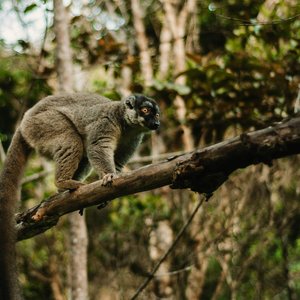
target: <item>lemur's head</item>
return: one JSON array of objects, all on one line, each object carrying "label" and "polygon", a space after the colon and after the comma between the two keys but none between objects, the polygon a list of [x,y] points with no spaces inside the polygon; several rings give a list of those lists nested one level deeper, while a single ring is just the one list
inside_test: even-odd
[{"label": "lemur's head", "polygon": [[160,121],[159,119],[160,115],[160,111],[158,106],[155,100],[140,94],[136,94],[128,97],[124,99],[126,107],[126,111],[125,115],[126,121],[129,125],[137,125],[148,130],[154,130],[158,129],[160,125]]}]

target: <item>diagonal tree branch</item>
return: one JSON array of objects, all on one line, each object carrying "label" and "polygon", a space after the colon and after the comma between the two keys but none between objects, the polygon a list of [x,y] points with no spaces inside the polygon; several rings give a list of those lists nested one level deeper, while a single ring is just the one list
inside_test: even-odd
[{"label": "diagonal tree branch", "polygon": [[270,127],[249,133],[245,133],[233,138],[206,148],[170,158],[160,163],[152,164],[131,172],[122,174],[115,179],[111,187],[103,187],[100,180],[81,187],[74,191],[67,191],[55,195],[49,198],[25,212],[16,215],[18,236],[18,240],[26,239],[43,232],[55,225],[61,216],[76,210],[95,205],[104,206],[107,201],[123,196],[153,189],[168,185],[172,188],[189,188],[196,192],[210,194],[214,192],[228,177],[233,171],[253,164],[264,163],[271,165],[272,160],[300,153],[300,116]]}]

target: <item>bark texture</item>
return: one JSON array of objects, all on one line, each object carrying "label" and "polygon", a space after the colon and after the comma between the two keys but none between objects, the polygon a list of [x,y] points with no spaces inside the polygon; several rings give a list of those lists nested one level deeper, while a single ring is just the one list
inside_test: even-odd
[{"label": "bark texture", "polygon": [[140,0],[131,0],[131,5],[133,16],[133,21],[136,34],[137,43],[140,51],[140,66],[144,79],[146,86],[150,86],[152,82],[153,78],[153,72],[151,59],[151,55],[149,49],[149,44],[145,28],[143,21],[143,9],[141,5]]},{"label": "bark texture", "polygon": [[[168,34],[172,34],[173,46],[172,50],[173,50],[174,67],[173,71],[175,78],[174,83],[181,85],[186,85],[186,77],[180,73],[186,71],[186,58],[185,39],[187,24],[193,12],[196,8],[196,0],[188,0],[181,8],[180,1],[163,1],[163,6],[165,14],[166,24],[167,28],[163,28],[165,31],[164,35]],[[183,151],[191,151],[193,148],[193,137],[190,128],[185,124],[187,111],[184,99],[179,95],[177,95],[174,100],[174,104],[176,111],[177,120],[179,121],[182,134]],[[167,40],[169,37],[160,36],[165,38]],[[165,52],[161,52],[162,55]]]},{"label": "bark texture", "polygon": [[73,77],[72,56],[70,44],[69,29],[69,18],[65,8],[62,0],[54,0],[53,2],[54,8],[54,28],[56,40],[56,67],[58,76],[59,86],[59,90],[62,92],[73,92]]},{"label": "bark texture", "polygon": [[258,131],[247,133],[203,149],[194,151],[183,155],[172,157],[162,162],[150,165],[131,172],[125,173],[116,178],[111,187],[103,187],[100,180],[81,187],[73,192],[66,191],[53,196],[27,211],[17,215],[18,240],[29,238],[54,226],[62,215],[87,207],[100,204],[100,208],[107,202],[119,197],[168,185],[174,188],[189,188],[196,192],[210,194],[214,192],[228,177],[233,171],[253,164],[264,163],[271,165],[272,160],[300,153],[300,116]]},{"label": "bark texture", "polygon": [[[88,239],[85,218],[76,213],[69,214],[70,232],[69,230],[70,262],[70,268],[71,272],[70,277],[70,282],[72,299],[75,300],[88,299],[87,259],[87,249]],[[70,44],[69,25],[69,16],[64,5],[62,0],[54,0],[54,27],[57,45],[57,70],[60,92],[73,92],[73,74],[72,53]]]},{"label": "bark texture", "polygon": [[69,240],[71,253],[70,258],[71,274],[71,291],[73,300],[88,300],[88,287],[87,264],[87,257],[88,237],[86,224],[84,216],[82,216],[75,212],[71,214],[69,219],[70,225],[70,235]]}]

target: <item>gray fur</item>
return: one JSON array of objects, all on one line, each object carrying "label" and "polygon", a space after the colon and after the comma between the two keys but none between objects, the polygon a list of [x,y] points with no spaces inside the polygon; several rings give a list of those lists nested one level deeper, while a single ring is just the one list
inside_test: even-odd
[{"label": "gray fur", "polygon": [[[104,97],[94,94],[65,94],[58,96],[50,96],[42,100],[26,113],[20,126],[20,131],[26,142],[41,154],[54,160],[56,164],[56,184],[59,188],[66,189],[77,188],[80,184],[77,180],[92,166],[101,179],[106,173],[115,173],[121,170],[124,165],[130,158],[141,141],[144,133],[149,130],[144,124],[144,118],[132,107],[135,95],[121,101],[112,101]],[[144,101],[157,106],[151,98],[152,104],[146,96]],[[125,102],[130,99],[130,108]]]},{"label": "gray fur", "polygon": [[[82,184],[78,179],[87,172],[91,165],[102,179],[104,185],[112,182],[115,173],[120,171],[124,165],[129,159],[141,141],[144,133],[149,130],[157,129],[159,125],[159,110],[155,101],[142,95],[135,95],[121,101],[113,101],[95,94],[66,94],[57,96],[49,96],[39,102],[25,114],[23,119],[13,138],[12,142],[8,150],[7,157],[0,175],[0,300],[18,300],[22,298],[18,285],[16,266],[15,247],[16,233],[14,229],[14,216],[15,208],[19,195],[21,178],[29,155],[32,148],[55,161],[56,165],[56,172],[55,176],[56,184],[59,189],[75,189]],[[143,115],[141,108],[151,103],[151,114]]]}]

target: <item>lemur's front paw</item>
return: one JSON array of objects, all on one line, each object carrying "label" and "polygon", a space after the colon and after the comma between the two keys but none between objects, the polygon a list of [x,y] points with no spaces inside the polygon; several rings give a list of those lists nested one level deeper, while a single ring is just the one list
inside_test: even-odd
[{"label": "lemur's front paw", "polygon": [[112,186],[113,182],[114,179],[118,177],[117,176],[115,173],[107,173],[109,174],[105,174],[102,179],[102,186]]}]

